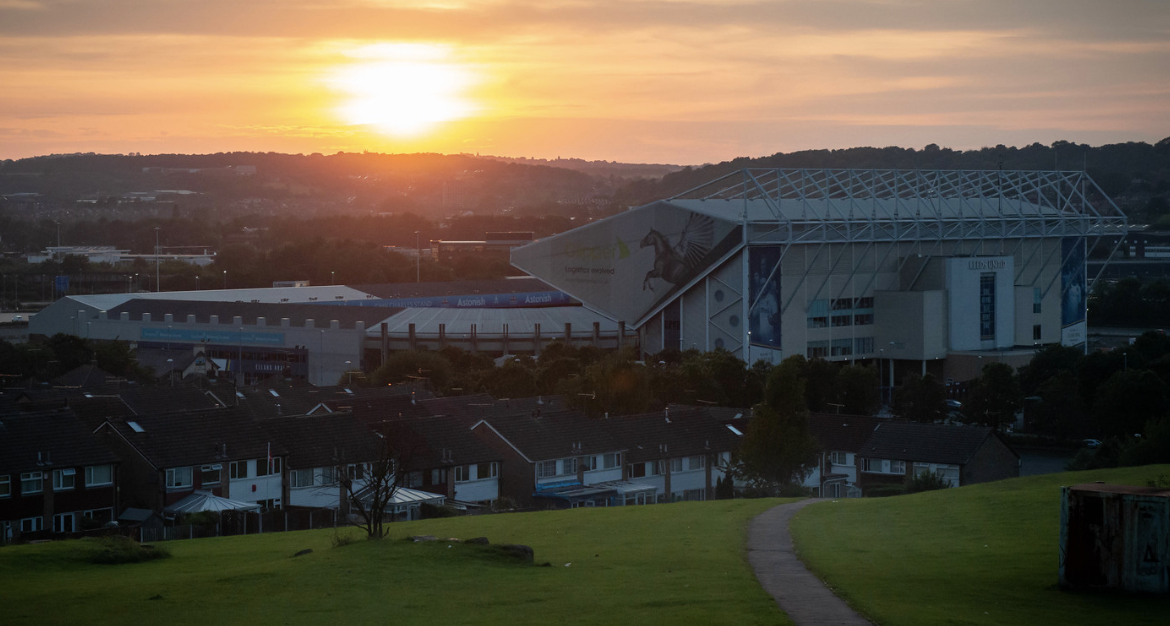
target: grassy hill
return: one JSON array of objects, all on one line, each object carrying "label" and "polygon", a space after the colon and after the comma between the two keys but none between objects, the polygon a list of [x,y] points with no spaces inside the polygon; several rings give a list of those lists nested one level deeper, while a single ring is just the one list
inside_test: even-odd
[{"label": "grassy hill", "polygon": [[1045,624],[1110,625],[1166,624],[1170,618],[1170,599],[1062,592],[1057,586],[1060,507],[1060,486],[1100,480],[1109,483],[1145,486],[1149,480],[1170,479],[1170,465],[1048,475],[885,499],[844,500],[811,505],[795,517],[790,528],[803,561],[849,603],[879,625],[903,626],[998,624],[1040,625]]},{"label": "grassy hill", "polygon": [[[334,531],[314,531],[167,542],[172,558],[133,564],[97,565],[87,562],[97,542],[73,541],[0,548],[0,597],[5,598],[0,624],[198,624],[542,624],[790,624],[755,579],[744,557],[745,526],[748,520],[781,500],[741,500],[714,502],[444,519],[393,525],[394,539],[333,547]],[[550,562],[550,568],[524,565],[480,546],[445,542],[411,543],[400,538],[420,534],[465,538],[486,536],[494,543],[520,543],[534,547],[536,563]],[[313,553],[293,559],[294,552],[311,548]]]}]

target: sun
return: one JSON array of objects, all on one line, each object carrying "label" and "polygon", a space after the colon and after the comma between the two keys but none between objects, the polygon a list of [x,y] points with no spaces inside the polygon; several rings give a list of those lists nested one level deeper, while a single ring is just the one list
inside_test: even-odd
[{"label": "sun", "polygon": [[382,133],[402,137],[411,137],[426,133],[441,124],[470,116],[478,109],[465,94],[475,80],[469,68],[451,61],[448,49],[442,46],[419,44],[382,44],[363,48],[351,53],[356,62],[336,69],[327,82],[344,94],[345,100],[338,109],[339,116],[350,124],[370,126]]}]

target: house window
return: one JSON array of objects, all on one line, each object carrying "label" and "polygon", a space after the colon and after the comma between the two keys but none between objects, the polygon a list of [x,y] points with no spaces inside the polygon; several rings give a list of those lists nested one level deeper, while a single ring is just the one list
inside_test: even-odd
[{"label": "house window", "polygon": [[166,488],[183,488],[192,486],[192,467],[180,467],[178,468],[171,468],[166,470]]},{"label": "house window", "polygon": [[562,461],[563,468],[562,475],[575,475],[577,472],[577,458],[569,458]]},{"label": "house window", "polygon": [[652,462],[651,475],[663,475],[665,472],[665,462],[662,460]]},{"label": "house window", "polygon": [[873,459],[867,458],[863,460],[863,471],[874,473],[883,473],[883,459]]},{"label": "house window", "polygon": [[683,458],[670,458],[670,469],[671,473],[677,473],[683,471]]},{"label": "house window", "polygon": [[215,464],[213,465],[203,465],[201,468],[201,485],[212,485],[221,483],[222,465],[220,464]]},{"label": "house window", "polygon": [[1033,341],[1040,341],[1042,336],[1042,325],[1038,324],[1033,325]]},{"label": "house window", "polygon": [[431,485],[439,485],[447,483],[447,470],[443,467],[438,469],[433,469],[431,473]]},{"label": "house window", "polygon": [[43,530],[43,517],[34,517],[30,518],[23,518],[20,523],[21,533],[29,533]]},{"label": "house window", "polygon": [[320,484],[326,486],[338,484],[339,478],[339,473],[336,467],[330,466],[321,468],[321,480]]},{"label": "house window", "polygon": [[1038,287],[1033,287],[1033,314],[1040,314],[1042,311],[1042,290]]},{"label": "house window", "polygon": [[913,465],[913,470],[915,475],[918,475],[931,472],[931,468],[930,464],[926,463],[921,463],[915,462]]},{"label": "house window", "polygon": [[[347,467],[347,475],[350,480],[360,480],[364,478],[365,474],[365,464],[349,464]],[[274,459],[275,462],[278,459]]]},{"label": "house window", "polygon": [[290,479],[291,487],[295,488],[308,487],[313,486],[314,482],[314,469],[302,469],[300,470],[294,470],[290,472]]},{"label": "house window", "polygon": [[85,486],[88,487],[109,485],[113,484],[113,465],[100,465],[98,466],[87,466],[85,469]]},{"label": "house window", "polygon": [[853,340],[849,338],[842,339],[834,339],[831,343],[831,356],[848,356],[852,354]]},{"label": "house window", "polygon": [[0,498],[11,497],[11,482],[10,475],[2,475],[0,478]]},{"label": "house window", "polygon": [[905,461],[896,460],[890,461],[890,473],[895,474],[900,474],[904,475],[906,471]]},{"label": "house window", "polygon": [[229,475],[230,479],[245,479],[249,478],[249,461],[239,461],[229,463]]},{"label": "house window", "polygon": [[832,465],[848,465],[848,453],[844,451],[830,451],[830,461]]},{"label": "house window", "polygon": [[53,490],[58,491],[71,490],[75,488],[76,474],[75,468],[67,468],[53,471]]},{"label": "house window", "polygon": [[598,457],[596,455],[581,457],[580,462],[583,467],[586,471],[590,471],[598,469]]},{"label": "house window", "polygon": [[688,464],[688,469],[693,470],[703,469],[705,466],[705,457],[701,455],[697,455],[689,457]]},{"label": "house window", "polygon": [[611,454],[607,454],[603,456],[603,469],[610,469],[618,467],[620,461],[618,453],[613,453]]},{"label": "house window", "polygon": [[556,468],[557,464],[556,461],[545,461],[537,463],[537,478],[544,478],[551,477],[556,475]]},{"label": "house window", "polygon": [[65,513],[63,514],[58,514],[54,516],[54,532],[59,533],[69,533],[74,531],[75,513]]},{"label": "house window", "polygon": [[40,493],[43,489],[43,473],[40,471],[21,473],[21,495]]},{"label": "house window", "polygon": [[481,479],[496,478],[498,475],[498,463],[494,462],[489,463],[479,463],[477,469],[477,479]]},{"label": "house window", "polygon": [[281,461],[280,457],[273,457],[270,462],[268,458],[256,459],[256,475],[257,477],[269,475],[279,475],[281,472]]},{"label": "house window", "polygon": [[454,473],[454,479],[456,483],[467,482],[470,480],[469,475],[469,466],[465,465],[461,465],[453,467]]},{"label": "house window", "polygon": [[88,510],[82,513],[83,517],[103,524],[113,520],[113,512],[112,508],[106,508],[102,509]]},{"label": "house window", "polygon": [[413,471],[406,474],[406,481],[405,486],[408,488],[421,488],[423,485],[423,471]]},{"label": "house window", "polygon": [[833,315],[831,318],[831,327],[846,327],[852,325],[852,314],[846,314],[844,315]]},{"label": "house window", "polygon": [[630,478],[646,477],[646,463],[635,463],[628,466],[628,473]]}]

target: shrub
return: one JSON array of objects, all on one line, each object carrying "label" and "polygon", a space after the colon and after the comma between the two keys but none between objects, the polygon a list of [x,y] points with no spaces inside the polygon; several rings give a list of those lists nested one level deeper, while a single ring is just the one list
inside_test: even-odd
[{"label": "shrub", "polygon": [[331,541],[332,547],[337,548],[343,547],[354,543],[358,541],[358,536],[352,533],[347,533],[343,534],[335,531]]},{"label": "shrub", "polygon": [[149,544],[141,544],[125,536],[115,535],[99,539],[99,549],[90,557],[90,561],[97,564],[118,564],[144,562],[162,558],[170,558],[170,553],[166,549]]},{"label": "shrub", "polygon": [[899,495],[906,493],[906,486],[902,484],[891,484],[889,485],[881,485],[871,487],[865,490],[864,495],[867,497],[887,497]]},{"label": "shrub", "polygon": [[452,507],[443,505],[443,506],[433,505],[425,502],[420,505],[420,514],[422,519],[428,519],[452,517],[458,515],[458,511]]},{"label": "shrub", "polygon": [[907,494],[934,490],[945,489],[951,486],[949,481],[936,473],[932,472],[921,472],[912,477],[905,487],[905,492]]}]

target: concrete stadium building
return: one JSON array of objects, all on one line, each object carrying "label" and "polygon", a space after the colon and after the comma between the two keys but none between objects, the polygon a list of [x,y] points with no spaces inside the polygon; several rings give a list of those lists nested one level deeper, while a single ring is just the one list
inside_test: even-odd
[{"label": "concrete stadium building", "polygon": [[1086,256],[1101,242],[1121,241],[1127,218],[1083,171],[977,171],[750,169],[730,174],[695,189],[513,250],[512,264],[582,302],[584,306],[638,331],[642,351],[649,355],[665,348],[726,349],[750,362],[763,359],[773,362],[794,354],[834,361],[879,360],[892,386],[896,374],[929,372],[940,378],[970,379],[989,358],[1022,365],[1041,344],[1082,345],[1086,340],[1086,304],[1091,282],[1086,273]]}]

